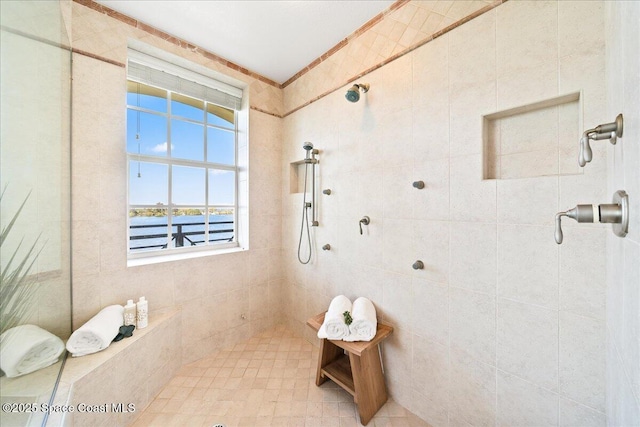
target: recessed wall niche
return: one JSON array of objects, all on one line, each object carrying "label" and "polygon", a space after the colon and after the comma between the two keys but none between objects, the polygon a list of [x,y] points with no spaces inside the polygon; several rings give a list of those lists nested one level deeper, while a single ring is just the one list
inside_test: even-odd
[{"label": "recessed wall niche", "polygon": [[[290,163],[290,172],[289,176],[290,184],[290,194],[303,193],[305,189],[305,169],[306,165],[303,160]],[[310,182],[311,178],[311,168],[309,168],[308,175],[309,173],[308,180]],[[310,184],[308,184],[309,189]]]},{"label": "recessed wall niche", "polygon": [[507,179],[574,174],[583,173],[577,164],[580,133],[582,126],[582,99],[581,92],[576,92],[482,116],[483,118],[483,179]]}]

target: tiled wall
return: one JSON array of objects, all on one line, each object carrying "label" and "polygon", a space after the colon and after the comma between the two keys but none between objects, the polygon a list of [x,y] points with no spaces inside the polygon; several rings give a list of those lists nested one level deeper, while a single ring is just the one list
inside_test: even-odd
[{"label": "tiled wall", "polygon": [[501,2],[490,0],[443,0],[429,1],[413,0],[402,4],[397,3],[384,13],[382,17],[369,28],[369,23],[345,39],[345,44],[319,63],[284,83],[284,112],[288,113],[321,95],[342,85],[359,75],[377,66],[390,58],[403,52],[428,39],[464,18],[484,8]]},{"label": "tiled wall", "polygon": [[151,318],[158,309],[182,306],[181,346],[185,363],[198,359],[214,350],[247,338],[276,323],[281,318],[280,297],[281,293],[280,244],[281,231],[280,170],[281,119],[252,109],[250,115],[249,189],[250,193],[250,250],[244,252],[128,268],[126,256],[126,188],[127,172],[125,146],[126,71],[123,67],[85,55],[99,56],[118,63],[125,63],[128,38],[137,39],[244,81],[250,85],[250,104],[276,115],[281,107],[280,89],[263,88],[264,83],[210,61],[202,56],[74,2],[72,20],[74,50],[84,52],[73,54],[73,114],[72,157],[73,213],[73,321],[76,328],[109,304],[120,304],[143,295],[149,300]]},{"label": "tiled wall", "polygon": [[[288,324],[312,340],[312,332],[304,323],[308,317],[326,309],[332,297],[342,293],[351,298],[366,296],[375,302],[381,318],[395,326],[394,334],[384,347],[385,374],[394,399],[434,425],[605,425],[605,263],[602,253],[609,227],[564,221],[565,241],[560,247],[554,241],[553,215],[581,203],[596,203],[610,199],[606,185],[607,147],[594,143],[594,160],[581,174],[504,180],[482,180],[482,115],[580,90],[584,97],[583,123],[593,125],[608,121],[605,99],[603,2],[588,1],[509,1],[358,80],[372,85],[357,105],[345,101],[343,88],[284,118],[283,175],[283,260],[286,279]],[[320,150],[319,187],[333,190],[330,196],[320,195],[320,226],[314,230],[314,259],[307,267],[296,262],[302,195],[289,193],[289,163],[304,158],[303,141],[310,141]],[[360,236],[357,222],[365,214],[372,219],[364,235]],[[415,271],[410,267],[417,258],[424,262],[425,270]],[[418,191],[410,184],[423,179],[427,188]],[[331,251],[318,250],[325,243],[331,244]],[[332,77],[315,74],[316,80]]]},{"label": "tiled wall", "polygon": [[640,144],[640,45],[640,32],[637,25],[640,20],[640,4],[633,2],[610,2],[606,4],[607,64],[607,101],[609,121],[621,112],[624,116],[624,138],[613,147],[607,147],[610,152],[608,168],[609,194],[622,189],[630,195],[630,217],[629,234],[622,240],[611,233],[607,233],[607,280],[608,284],[607,305],[607,420],[610,426],[640,426]]}]

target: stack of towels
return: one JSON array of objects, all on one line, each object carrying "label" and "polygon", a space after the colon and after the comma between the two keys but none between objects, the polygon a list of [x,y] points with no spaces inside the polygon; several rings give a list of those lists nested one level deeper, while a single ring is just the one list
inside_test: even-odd
[{"label": "stack of towels", "polygon": [[104,308],[86,323],[75,331],[73,333],[67,342],[66,347],[73,357],[82,356],[98,352],[107,348],[119,332],[119,328],[124,324],[124,308],[119,305],[112,305]]},{"label": "stack of towels", "polygon": [[0,336],[0,367],[5,373],[7,377],[12,378],[24,375],[33,372],[51,365],[57,362],[64,349],[64,343],[60,338],[41,328],[35,325],[26,324],[9,329]]},{"label": "stack of towels", "polygon": [[[377,320],[375,307],[369,299],[362,297],[357,298],[353,303],[343,294],[334,298],[331,302],[323,323],[318,331],[318,338],[325,339],[351,341],[370,341],[375,337],[377,330]],[[348,312],[352,320],[349,326],[347,325],[344,312]]]}]

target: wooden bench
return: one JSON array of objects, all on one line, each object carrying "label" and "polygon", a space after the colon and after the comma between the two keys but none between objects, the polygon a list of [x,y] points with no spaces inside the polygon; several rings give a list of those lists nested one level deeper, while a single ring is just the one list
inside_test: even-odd
[{"label": "wooden bench", "polygon": [[[366,425],[387,400],[387,394],[379,351],[379,344],[393,332],[393,327],[378,323],[376,336],[370,341],[348,342],[337,340],[322,339],[321,343],[316,376],[316,385],[320,386],[329,378],[353,396],[362,424]],[[307,320],[307,324],[317,332],[324,321],[325,313],[321,313]]]}]

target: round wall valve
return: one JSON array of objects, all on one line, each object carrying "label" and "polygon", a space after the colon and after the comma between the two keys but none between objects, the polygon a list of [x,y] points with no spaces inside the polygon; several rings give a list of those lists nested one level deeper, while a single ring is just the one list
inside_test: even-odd
[{"label": "round wall valve", "polygon": [[564,212],[558,212],[555,217],[555,237],[556,243],[561,244],[563,241],[563,232],[561,226],[561,220],[562,216],[571,218],[580,223],[589,223],[597,221],[606,224],[612,224],[612,230],[617,237],[624,237],[628,234],[629,218],[629,203],[627,193],[623,190],[619,190],[614,193],[612,203],[608,204],[593,205],[578,205],[574,208]]},{"label": "round wall valve", "polygon": [[419,270],[424,268],[424,264],[421,260],[417,260],[412,266],[413,269],[415,270]]},{"label": "round wall valve", "polygon": [[[620,237],[624,237],[628,234],[629,218],[629,205],[628,194],[623,190],[619,190],[614,193],[612,201],[614,205],[620,206],[620,221],[612,224],[612,229],[615,235]],[[607,205],[600,205],[601,217],[602,219],[602,208]]]}]

